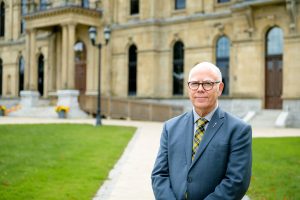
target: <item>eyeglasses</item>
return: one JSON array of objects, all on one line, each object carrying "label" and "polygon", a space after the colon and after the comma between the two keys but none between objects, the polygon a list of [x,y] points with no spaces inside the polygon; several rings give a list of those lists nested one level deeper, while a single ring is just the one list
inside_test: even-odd
[{"label": "eyeglasses", "polygon": [[210,82],[201,82],[203,83],[195,81],[191,81],[189,82],[188,83],[188,87],[192,90],[198,90],[199,86],[202,85],[202,88],[206,91],[207,91],[211,90],[214,86],[214,84],[216,84],[220,83],[220,81]]}]

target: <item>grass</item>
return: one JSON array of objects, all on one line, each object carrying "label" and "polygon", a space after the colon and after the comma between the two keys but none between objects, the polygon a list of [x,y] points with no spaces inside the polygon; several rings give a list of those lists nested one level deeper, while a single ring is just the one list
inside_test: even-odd
[{"label": "grass", "polygon": [[248,194],[251,199],[258,200],[296,200],[300,199],[300,137],[291,137],[289,138],[259,138],[253,139],[253,166],[251,183]]},{"label": "grass", "polygon": [[45,125],[0,125],[0,200],[17,200],[21,199],[40,200],[91,200],[103,182],[107,177],[110,170],[121,155],[128,142],[131,138],[136,128],[109,126],[96,127],[89,125],[67,124],[49,124]]}]

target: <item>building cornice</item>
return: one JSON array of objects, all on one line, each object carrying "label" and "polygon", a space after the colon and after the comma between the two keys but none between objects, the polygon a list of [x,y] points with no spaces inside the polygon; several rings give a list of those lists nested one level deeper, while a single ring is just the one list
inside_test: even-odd
[{"label": "building cornice", "polygon": [[285,0],[254,0],[252,1],[245,1],[238,3],[234,4],[231,6],[231,10],[234,11],[246,9],[250,7],[255,7],[271,5],[278,4],[280,3],[285,4]]},{"label": "building cornice", "polygon": [[49,17],[53,16],[58,15],[69,13],[74,13],[88,16],[95,17],[101,17],[103,12],[102,10],[98,9],[90,9],[84,8],[77,6],[65,6],[63,7],[57,7],[45,10],[29,13],[23,16],[25,20],[30,20],[39,18],[43,17]]},{"label": "building cornice", "polygon": [[189,22],[197,21],[214,19],[230,17],[231,15],[231,11],[221,11],[223,12],[211,13],[196,13],[192,15],[186,16],[175,16],[167,18],[161,19],[148,19],[142,20],[134,19],[129,21],[129,22],[121,24],[114,24],[113,23],[112,28],[116,30],[131,28],[134,28],[144,26],[164,26],[177,24]]}]

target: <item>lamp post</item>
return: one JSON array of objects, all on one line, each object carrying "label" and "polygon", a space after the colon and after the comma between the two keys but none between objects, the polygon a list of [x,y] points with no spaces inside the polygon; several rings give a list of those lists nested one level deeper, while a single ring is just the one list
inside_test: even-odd
[{"label": "lamp post", "polygon": [[[102,45],[100,42],[97,44],[96,45],[97,29],[94,27],[90,27],[89,30],[89,37],[91,41],[92,45],[97,47],[99,51],[99,56],[98,75],[98,88],[97,103],[96,122],[96,124],[94,125],[98,126],[102,125],[101,118],[101,51]],[[105,44],[107,44],[110,38],[111,29],[107,26],[104,28],[104,32]]]}]

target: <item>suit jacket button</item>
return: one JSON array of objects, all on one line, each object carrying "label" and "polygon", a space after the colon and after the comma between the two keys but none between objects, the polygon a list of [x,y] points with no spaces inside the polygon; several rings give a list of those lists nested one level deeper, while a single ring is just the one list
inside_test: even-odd
[{"label": "suit jacket button", "polygon": [[187,178],[188,183],[191,183],[192,182],[192,178],[190,177]]}]

